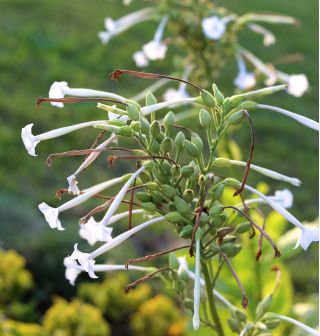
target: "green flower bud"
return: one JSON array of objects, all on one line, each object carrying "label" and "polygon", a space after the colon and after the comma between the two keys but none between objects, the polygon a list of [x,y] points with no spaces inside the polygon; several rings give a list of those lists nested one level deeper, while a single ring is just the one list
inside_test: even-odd
[{"label": "green flower bud", "polygon": [[150,132],[151,136],[156,137],[160,134],[161,130],[161,126],[159,122],[160,121],[154,120],[151,125],[150,128]]},{"label": "green flower bud", "polygon": [[233,178],[226,178],[224,181],[224,185],[227,186],[236,188],[240,187],[240,182]]},{"label": "green flower bud", "polygon": [[157,208],[156,205],[151,202],[143,202],[145,203],[141,203],[141,208],[149,212],[155,212]]},{"label": "green flower bud", "polygon": [[157,104],[157,100],[155,96],[150,92],[146,95],[146,106],[148,106],[152,105]]},{"label": "green flower bud", "polygon": [[167,183],[168,181],[166,174],[165,176],[161,171],[158,171],[154,172],[154,174],[157,180],[161,183]]},{"label": "green flower bud", "polygon": [[242,224],[238,225],[235,231],[235,233],[241,234],[246,232],[250,230],[251,226],[251,223],[250,222],[246,222],[244,223],[240,223]]},{"label": "green flower bud", "polygon": [[266,313],[269,309],[271,305],[272,301],[272,295],[270,294],[266,296],[259,302],[259,303],[256,309],[256,318],[259,319],[263,316],[262,315]]},{"label": "green flower bud", "polygon": [[244,101],[246,102],[242,102],[239,106],[239,108],[247,110],[249,109],[253,109],[257,108],[258,104],[252,101]]},{"label": "green flower bud", "polygon": [[224,185],[222,184],[216,188],[213,193],[214,198],[218,200],[219,199],[220,199],[223,193],[224,189]]},{"label": "green flower bud", "polygon": [[212,117],[210,113],[206,110],[205,109],[201,109],[199,115],[200,124],[202,127],[207,129],[211,127],[212,123]]},{"label": "green flower bud", "polygon": [[173,145],[173,140],[171,138],[167,137],[168,138],[165,138],[162,142],[160,147],[161,149],[164,153],[168,153],[172,151],[173,147],[174,143]]},{"label": "green flower bud", "polygon": [[173,165],[170,170],[170,174],[175,177],[179,175],[180,175],[181,170],[181,166],[179,165]]},{"label": "green flower bud", "polygon": [[152,153],[155,154],[159,154],[160,152],[160,144],[157,140],[153,140],[150,148]]},{"label": "green flower bud", "polygon": [[180,149],[182,148],[184,140],[185,140],[185,136],[183,132],[181,131],[179,131],[176,136],[174,141],[177,148]]},{"label": "green flower bud", "polygon": [[186,189],[183,193],[183,198],[187,203],[191,203],[194,198],[194,193],[192,189]]},{"label": "green flower bud", "polygon": [[221,105],[222,105],[224,101],[224,97],[223,95],[219,90],[216,85],[217,84],[213,84],[212,86],[214,94],[215,97],[218,104]]},{"label": "green flower bud", "polygon": [[118,134],[125,137],[131,137],[133,133],[133,129],[129,126],[125,126],[121,127]]},{"label": "green flower bud", "polygon": [[170,212],[165,215],[166,220],[173,223],[177,223],[181,221],[182,219],[182,217],[180,213],[178,212]]},{"label": "green flower bud", "polygon": [[126,126],[126,124],[123,120],[119,119],[114,119],[112,120],[108,120],[108,125],[110,125],[120,127]]},{"label": "green flower bud", "polygon": [[[266,325],[266,324],[263,323],[259,321],[257,323],[256,321],[255,328],[256,328],[260,330],[266,330],[268,329]],[[264,335],[265,336],[269,335],[268,334],[264,334]],[[260,333],[259,335],[263,335],[263,334]]]},{"label": "green flower bud", "polygon": [[245,116],[244,110],[239,110],[241,111],[238,111],[232,114],[231,115],[228,119],[228,124],[231,125],[237,125],[241,123]]},{"label": "green flower bud", "polygon": [[237,244],[230,243],[226,243],[221,246],[222,253],[223,252],[229,257],[233,257],[237,255],[240,251],[241,250],[241,246]]},{"label": "green flower bud", "polygon": [[227,321],[228,325],[232,331],[233,332],[237,332],[238,334],[241,330],[241,325],[239,321],[235,319],[231,318],[227,318],[229,319]]},{"label": "green flower bud", "polygon": [[160,144],[166,137],[165,133],[161,131],[156,137],[156,139],[157,139]]},{"label": "green flower bud", "polygon": [[170,130],[175,123],[175,114],[171,111],[167,113],[164,118],[163,122],[165,127],[167,131]]},{"label": "green flower bud", "polygon": [[175,254],[175,253],[170,252],[172,253],[169,254],[169,267],[173,269],[178,269],[179,267],[179,262]]},{"label": "green flower bud", "polygon": [[264,314],[262,319],[265,321],[276,319],[278,318],[277,315],[277,314],[270,312],[268,312]]},{"label": "green flower bud", "polygon": [[211,242],[209,249],[210,247],[210,251],[213,255],[213,256],[219,253],[220,251],[220,249],[217,244],[213,242],[212,244]]},{"label": "green flower bud", "polygon": [[231,243],[235,242],[235,241],[237,237],[234,235],[228,235],[230,234],[226,235],[223,239],[223,242],[226,243]]},{"label": "green flower bud", "polygon": [[159,189],[159,185],[157,183],[153,182],[149,182],[146,184],[146,188],[150,191],[155,191]]},{"label": "green flower bud", "polygon": [[158,191],[154,191],[156,192],[151,192],[152,198],[152,202],[158,205],[164,201],[164,198],[160,195]]},{"label": "green flower bud", "polygon": [[213,218],[213,224],[215,227],[219,227],[225,223],[227,219],[227,218],[226,214],[223,213],[221,214],[220,215]]},{"label": "green flower bud", "polygon": [[202,175],[199,175],[198,181],[198,185],[201,187],[203,187],[205,183],[204,175],[200,174]]},{"label": "green flower bud", "polygon": [[192,133],[191,138],[191,142],[197,147],[200,152],[202,151],[203,147],[203,142],[200,136],[196,133]]},{"label": "green flower bud", "polygon": [[265,326],[266,324],[267,328],[271,330],[274,329],[279,326],[279,325],[281,321],[278,319],[271,319],[273,320],[269,319],[271,320],[265,321]]},{"label": "green flower bud", "polygon": [[186,149],[187,153],[192,157],[196,158],[200,156],[200,153],[198,148],[194,144],[187,140],[184,140],[183,144],[185,149]]},{"label": "green flower bud", "polygon": [[169,201],[168,206],[169,211],[174,211],[172,212],[176,211],[176,207],[174,202],[170,202]]},{"label": "green flower bud", "polygon": [[224,101],[222,105],[222,108],[225,113],[228,113],[232,108],[232,104],[229,97],[227,97]]},{"label": "green flower bud", "polygon": [[151,199],[151,194],[144,192],[137,192],[136,195],[135,195],[138,200],[142,202],[147,202],[151,201],[152,197]]},{"label": "green flower bud", "polygon": [[192,237],[193,227],[193,226],[189,224],[185,226],[184,226],[180,232],[179,235],[181,237],[187,239]]},{"label": "green flower bud", "polygon": [[190,177],[194,172],[194,168],[190,165],[186,165],[188,166],[183,166],[181,169],[181,176],[185,177],[183,178],[187,178]]},{"label": "green flower bud", "polygon": [[152,170],[154,169],[156,165],[153,161],[149,160],[145,161],[144,160],[143,166],[144,166],[146,170]]},{"label": "green flower bud", "polygon": [[142,183],[146,183],[150,181],[151,179],[150,175],[145,171],[144,171],[140,173],[139,177],[142,182]]},{"label": "green flower bud", "polygon": [[186,298],[185,300],[184,298],[183,304],[186,309],[193,311],[193,300],[192,300],[188,298]]},{"label": "green flower bud", "polygon": [[134,105],[129,104],[127,107],[127,110],[129,119],[136,121],[138,121],[140,117],[140,110]]},{"label": "green flower bud", "polygon": [[174,199],[174,201],[177,211],[183,215],[188,215],[191,211],[191,209],[187,202],[185,200],[178,196],[175,196]]},{"label": "green flower bud", "polygon": [[206,90],[202,90],[200,94],[200,95],[202,99],[203,104],[210,107],[214,107],[216,102],[215,101],[214,97],[207,91]]},{"label": "green flower bud", "polygon": [[143,117],[140,118],[141,128],[141,132],[145,134],[149,134],[150,126],[150,125],[147,119]]},{"label": "green flower bud", "polygon": [[235,318],[242,322],[246,322],[247,317],[246,313],[241,310],[237,308],[235,308],[232,313],[233,313],[233,316],[237,317]]},{"label": "green flower bud", "polygon": [[130,125],[131,128],[135,131],[139,131],[141,129],[141,125],[140,121],[132,121]]},{"label": "green flower bud", "polygon": [[214,218],[215,217],[219,216],[223,211],[223,207],[222,206],[219,202],[215,201],[212,206],[209,210],[209,215]]},{"label": "green flower bud", "polygon": [[231,165],[230,160],[223,158],[219,158],[215,159],[213,163],[213,167],[230,167]]},{"label": "green flower bud", "polygon": [[179,293],[183,293],[184,289],[185,291],[186,286],[186,282],[181,279],[178,279],[176,283],[176,291]]},{"label": "green flower bud", "polygon": [[160,191],[166,196],[170,198],[173,198],[176,194],[176,190],[175,188],[171,186],[166,184],[162,184],[160,187]]}]

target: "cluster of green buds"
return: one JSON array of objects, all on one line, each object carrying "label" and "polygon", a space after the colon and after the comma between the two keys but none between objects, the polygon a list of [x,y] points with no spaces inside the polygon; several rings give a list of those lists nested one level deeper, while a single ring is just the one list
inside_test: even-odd
[{"label": "cluster of green buds", "polygon": [[[295,113],[271,106],[258,104],[256,100],[285,89],[285,85],[275,86],[225,98],[214,83],[210,92],[192,83],[186,82],[199,92],[198,96],[172,100],[158,103],[156,98],[152,93],[147,94],[144,106],[113,93],[84,89],[69,88],[66,82],[55,82],[50,90],[49,98],[40,98],[38,103],[47,102],[54,104],[74,103],[84,101],[99,101],[97,106],[102,113],[108,112],[108,119],[97,120],[61,128],[37,135],[31,133],[32,123],[22,129],[22,139],[29,154],[35,155],[35,147],[40,141],[57,137],[89,126],[100,130],[95,146],[89,149],[58,153],[50,155],[48,164],[57,156],[86,155],[86,159],[74,173],[68,177],[69,189],[60,190],[60,194],[66,191],[77,196],[58,207],[52,207],[43,202],[39,207],[50,227],[64,230],[58,217],[61,212],[77,206],[94,197],[106,201],[80,219],[80,237],[86,239],[90,245],[102,244],[91,252],[81,252],[76,243],[73,253],[65,259],[66,276],[73,285],[80,272],[87,272],[91,278],[96,278],[96,272],[118,270],[139,271],[147,274],[125,288],[126,293],[143,281],[160,274],[165,278],[178,281],[186,275],[194,281],[193,302],[193,327],[198,330],[201,320],[199,313],[201,286],[205,287],[213,321],[209,323],[219,335],[223,335],[221,323],[212,296],[217,296],[223,303],[226,299],[214,289],[215,280],[220,275],[218,270],[213,280],[209,270],[211,261],[219,257],[232,273],[240,289],[243,309],[247,307],[248,301],[244,288],[230,260],[241,251],[241,235],[258,231],[262,239],[267,240],[273,248],[275,257],[281,256],[278,247],[262,226],[258,225],[249,214],[251,203],[266,203],[302,231],[296,246],[307,249],[311,242],[320,240],[318,229],[306,227],[288,211],[288,190],[279,191],[273,196],[266,196],[246,183],[249,172],[254,170],[266,176],[296,185],[300,184],[299,180],[251,163],[253,157],[255,136],[250,111],[261,108],[280,112],[313,129],[318,129],[318,123]],[[175,236],[186,242],[180,246],[136,259],[129,259],[126,265],[96,265],[96,258],[115,248],[140,231],[156,223],[172,228]],[[120,160],[137,164],[135,172],[105,181],[89,188],[80,190],[77,185],[76,177],[105,151],[109,154],[107,160],[112,167]],[[219,157],[218,144],[247,119],[249,123],[252,137],[248,159],[244,162]],[[177,250],[195,258],[195,273],[189,271],[185,260],[171,257],[168,267],[159,268],[135,266],[135,263],[149,261]],[[118,79],[123,75],[151,79],[164,78],[179,81],[183,80],[166,76],[119,69],[113,72],[112,79]],[[244,165],[244,173],[241,181],[225,174],[224,166]],[[117,220],[128,218],[128,230],[112,238],[112,226]],[[224,204],[222,196],[226,188],[232,188],[239,201],[238,205]],[[193,122],[204,130],[198,134],[191,128],[179,123],[186,116],[196,116]],[[192,104],[187,112],[175,113],[169,110],[163,117],[157,117],[160,110]],[[114,197],[109,198],[101,193],[108,188],[119,183],[124,185]],[[238,308],[230,321],[231,329],[235,329],[236,322],[242,323],[244,317]],[[132,217],[136,214],[143,214],[147,219],[142,223],[133,227]],[[126,138],[129,147],[110,146],[118,138]],[[128,204],[128,211],[116,213],[122,204]],[[246,201],[246,192],[259,196]],[[97,144],[105,134],[110,134],[109,139]],[[99,213],[104,215],[99,222],[94,219]],[[258,260],[261,253],[261,248],[256,256]],[[123,153],[115,155],[115,151]]]}]

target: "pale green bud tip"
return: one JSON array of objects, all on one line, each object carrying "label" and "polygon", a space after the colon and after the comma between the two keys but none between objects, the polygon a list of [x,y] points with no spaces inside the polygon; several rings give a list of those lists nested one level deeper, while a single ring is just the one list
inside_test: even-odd
[{"label": "pale green bud tip", "polygon": [[199,117],[200,125],[205,128],[209,128],[211,126],[212,122],[212,118],[210,114],[207,110],[203,109],[201,109],[199,115]]},{"label": "pale green bud tip", "polygon": [[218,158],[213,162],[213,166],[216,167],[230,167],[231,165],[230,160],[229,160],[225,158]]},{"label": "pale green bud tip", "polygon": [[179,212],[171,212],[165,215],[165,219],[170,222],[176,223],[180,221],[181,221],[182,217]]},{"label": "pale green bud tip", "polygon": [[202,90],[201,92],[201,96],[203,104],[207,105],[205,106],[214,107],[215,105],[215,100],[213,96],[207,91],[206,90]]},{"label": "pale green bud tip", "polygon": [[233,178],[226,178],[224,181],[224,185],[231,187],[235,187],[236,188],[240,187],[240,182],[237,180]]}]

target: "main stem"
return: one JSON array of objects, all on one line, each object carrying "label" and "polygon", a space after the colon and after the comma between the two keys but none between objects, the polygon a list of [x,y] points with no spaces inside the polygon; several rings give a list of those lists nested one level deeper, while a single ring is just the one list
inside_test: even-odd
[{"label": "main stem", "polygon": [[222,326],[215,304],[215,301],[213,293],[213,288],[210,277],[208,268],[206,262],[202,262],[202,270],[205,280],[207,295],[208,298],[211,315],[215,325],[217,333],[220,336],[224,336],[224,332]]}]

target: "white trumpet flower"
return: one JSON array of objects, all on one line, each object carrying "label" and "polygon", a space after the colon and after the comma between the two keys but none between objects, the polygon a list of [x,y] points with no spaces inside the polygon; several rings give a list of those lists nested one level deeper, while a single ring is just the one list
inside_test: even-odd
[{"label": "white trumpet flower", "polygon": [[285,218],[290,222],[301,230],[301,234],[299,238],[295,247],[296,249],[300,245],[306,251],[310,244],[314,241],[314,242],[319,241],[319,228],[312,228],[306,227],[295,217],[284,208],[278,203],[269,198],[254,188],[253,188],[245,184],[245,189],[257,195],[267,203],[271,207]]},{"label": "white trumpet flower", "polygon": [[319,123],[313,120],[306,117],[292,112],[281,108],[269,105],[261,104],[257,104],[257,107],[261,109],[265,109],[269,110],[274,111],[287,116],[299,122],[299,123],[304,125],[317,131],[319,131]]},{"label": "white trumpet flower", "polygon": [[200,281],[200,241],[201,236],[200,233],[196,239],[196,244],[195,265],[195,271],[194,292],[194,303],[193,322],[193,326],[194,330],[198,330],[200,326],[200,319],[199,315],[200,301],[201,296]]},{"label": "white trumpet flower", "polygon": [[86,122],[65,127],[60,128],[53,130],[37,135],[32,135],[32,128],[34,124],[29,124],[22,128],[21,133],[21,137],[25,147],[29,155],[33,156],[37,156],[35,153],[35,149],[39,142],[42,141],[52,139],[72,132],[84,128],[94,126],[102,122],[103,121],[97,120],[99,121],[94,121]]},{"label": "white trumpet flower", "polygon": [[[120,220],[129,216],[129,211],[125,211],[125,212],[120,213],[112,216],[108,222],[107,225],[109,226]],[[132,211],[132,215],[141,214],[145,213],[144,212],[143,209],[135,209],[133,210]]]},{"label": "white trumpet flower", "polygon": [[103,44],[107,44],[110,40],[110,39],[119,34],[127,30],[133,26],[139,23],[150,19],[154,13],[154,9],[150,7],[151,8],[146,8],[136,11],[124,16],[117,20],[113,20],[113,19],[109,17],[105,18],[104,22],[106,31],[102,31],[97,34]]},{"label": "white trumpet flower", "polygon": [[163,102],[147,106],[141,108],[141,111],[143,115],[147,115],[154,112],[158,111],[164,108],[175,106],[178,106],[186,104],[195,103],[197,99],[198,98],[182,98],[180,99],[168,101]]},{"label": "white trumpet flower", "polygon": [[244,90],[250,89],[256,85],[256,79],[254,73],[250,72],[247,71],[245,63],[243,59],[239,53],[236,57],[237,62],[239,71],[237,76],[234,80],[234,85],[236,85],[239,89]]},{"label": "white trumpet flower", "polygon": [[[156,269],[152,267],[143,267],[131,265],[118,265],[100,264],[98,265],[94,265],[94,271],[97,272],[121,271],[136,271],[143,272],[147,273],[152,272]],[[71,257],[68,257],[64,258],[64,266],[66,267],[65,274],[66,279],[70,282],[70,284],[74,286],[75,285],[75,281],[80,273],[83,271],[82,267],[73,259]]]},{"label": "white trumpet flower", "polygon": [[[116,100],[123,103],[127,103],[127,99],[119,95],[112,93],[104,91],[90,89],[82,88],[69,88],[68,83],[64,81],[60,82],[54,82],[51,86],[49,92],[49,98],[63,98],[67,95],[77,97],[100,97],[112,99]],[[51,105],[61,108],[65,105],[60,102],[51,102]]]},{"label": "white trumpet flower", "polygon": [[202,21],[202,29],[205,36],[209,39],[214,40],[218,40],[224,35],[226,28],[227,23],[235,19],[235,15],[231,15],[223,18],[219,18],[218,16],[213,16],[206,18],[205,17]]},{"label": "white trumpet flower", "polygon": [[51,228],[56,228],[59,230],[64,230],[58,217],[60,213],[67,210],[77,206],[81,204],[100,192],[114,185],[123,181],[124,177],[120,177],[107,181],[106,181],[90,188],[88,191],[72,199],[56,208],[52,207],[48,205],[44,202],[38,205],[39,210],[42,212],[46,220]]},{"label": "white trumpet flower", "polygon": [[[265,196],[268,198],[277,203],[282,207],[286,209],[291,208],[293,204],[293,195],[291,191],[287,189],[282,189],[284,190],[277,190],[273,196]],[[248,205],[255,203],[267,203],[261,198],[255,198],[244,201],[247,206]],[[242,203],[235,206],[238,207],[242,207]]]},{"label": "white trumpet flower", "polygon": [[296,320],[287,316],[282,315],[274,313],[267,313],[268,317],[276,319],[279,319],[290,323],[301,329],[309,335],[315,336],[319,336],[320,335],[319,331],[315,330],[299,321]]},{"label": "white trumpet flower", "polygon": [[97,222],[91,217],[88,222],[84,224],[80,224],[80,228],[79,233],[80,237],[88,241],[88,243],[92,246],[97,242],[107,242],[112,240],[112,238],[111,234],[113,229],[105,226],[101,223]]},{"label": "white trumpet flower", "polygon": [[96,147],[94,148],[98,151],[97,152],[93,152],[88,155],[88,156],[74,173],[67,178],[67,180],[69,185],[68,190],[68,192],[72,193],[75,195],[79,195],[80,191],[77,185],[78,183],[76,179],[78,175],[88,167],[101,153],[99,150],[102,150],[109,146],[109,145],[115,141],[116,141],[117,137],[116,135],[111,135],[111,137]]},{"label": "white trumpet flower", "polygon": [[247,26],[254,32],[260,34],[263,36],[263,44],[268,47],[276,42],[276,38],[275,38],[274,34],[267,29],[259,25],[252,23]]},{"label": "white trumpet flower", "polygon": [[[251,169],[262,174],[271,178],[274,179],[289,183],[293,185],[298,187],[301,185],[301,181],[299,179],[287,176],[272,170],[254,164],[250,164],[250,169]],[[245,167],[247,163],[243,161],[233,160],[228,160],[229,163],[233,165]]]},{"label": "white trumpet flower", "polygon": [[90,253],[84,253],[79,251],[76,243],[74,247],[74,252],[72,253],[71,258],[77,260],[83,268],[88,273],[91,278],[97,278],[94,272],[94,268],[95,258],[107,252],[115,247],[119,245],[129,238],[134,234],[149,226],[153,224],[161,221],[165,221],[165,217],[161,216],[150,220],[143,223],[125,232],[114,238],[110,241],[106,243],[94,251]]},{"label": "white trumpet flower", "polygon": [[295,74],[289,75],[285,73],[278,71],[277,73],[279,79],[288,85],[287,92],[295,97],[301,97],[309,88],[309,83],[307,78],[305,74]]},{"label": "white trumpet flower", "polygon": [[152,61],[160,59],[164,59],[166,54],[167,48],[167,46],[163,43],[161,41],[164,31],[166,25],[168,21],[168,17],[166,16],[164,17],[163,17],[155,33],[154,38],[154,39],[143,46],[143,52],[148,59]]}]

